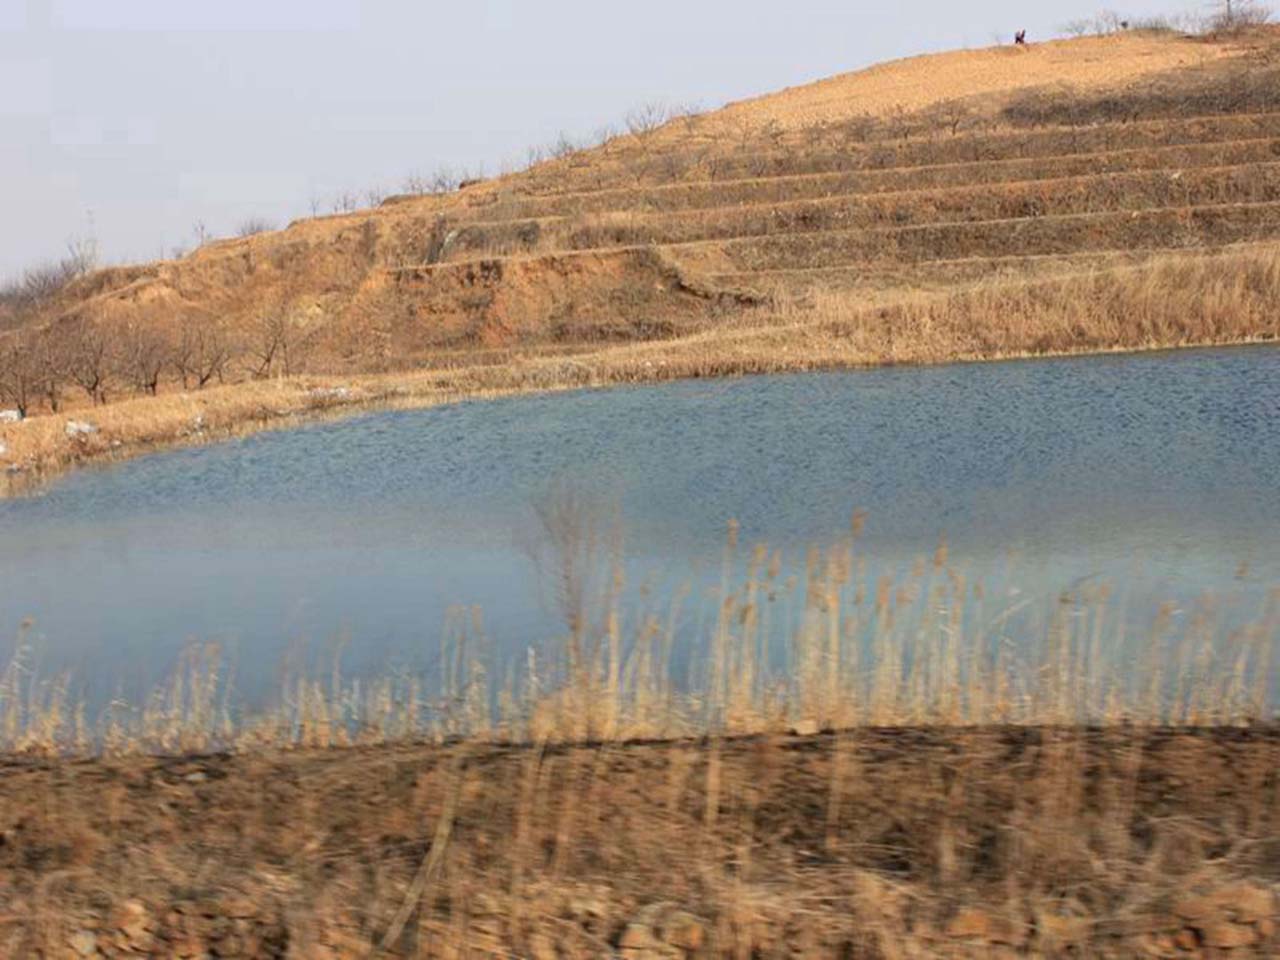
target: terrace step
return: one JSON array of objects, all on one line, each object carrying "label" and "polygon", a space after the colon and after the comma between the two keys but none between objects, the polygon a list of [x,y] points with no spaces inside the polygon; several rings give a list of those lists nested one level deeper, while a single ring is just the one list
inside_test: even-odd
[{"label": "terrace step", "polygon": [[[754,290],[761,295],[784,293],[793,295],[822,290],[862,290],[872,294],[888,290],[927,292],[978,282],[1042,278],[1089,271],[1139,268],[1154,258],[1170,254],[1167,247],[1105,249],[1065,254],[1035,254],[994,257],[966,257],[896,265],[866,264],[712,273],[703,277],[706,284],[727,288]],[[1232,252],[1243,252],[1271,245],[1265,241],[1198,248],[1185,254],[1209,257]]]},{"label": "terrace step", "polygon": [[1236,203],[1256,203],[1280,200],[1280,161],[1220,167],[1120,173],[910,192],[843,196],[638,215],[561,218],[472,225],[458,230],[449,251],[450,260],[488,252],[588,250],[649,244],[673,244],[803,232],[1014,219],[1083,213]]},{"label": "terrace step", "polygon": [[989,258],[1031,254],[1048,255],[1130,247],[1185,249],[1280,237],[1280,202],[1264,202],[1165,208],[1126,212],[1086,213],[1054,216],[846,231],[830,230],[715,242],[672,245],[666,248],[685,267],[705,274],[854,265],[859,263],[904,264],[969,257]]},{"label": "terrace step", "polygon": [[865,170],[899,170],[941,165],[1152,148],[1218,141],[1274,137],[1280,130],[1280,112],[1217,115],[1084,126],[1054,127],[1031,130],[1010,129],[952,137],[858,143],[840,149],[798,148],[727,154],[697,147],[696,142],[681,142],[629,164],[620,157],[611,165],[607,153],[599,154],[587,174],[561,162],[528,172],[522,180],[523,193],[543,197],[599,191],[626,185],[634,187],[682,181],[692,172],[700,173],[699,180],[713,182],[757,178]]},{"label": "terrace step", "polygon": [[1054,157],[967,162],[891,170],[844,171],[734,180],[682,182],[647,188],[627,188],[538,197],[501,199],[495,193],[465,212],[461,223],[492,223],[628,211],[651,213],[823,198],[949,188],[1153,170],[1227,166],[1268,161],[1280,157],[1280,121],[1275,135],[1253,139],[1216,141],[1128,150],[1059,155]]}]

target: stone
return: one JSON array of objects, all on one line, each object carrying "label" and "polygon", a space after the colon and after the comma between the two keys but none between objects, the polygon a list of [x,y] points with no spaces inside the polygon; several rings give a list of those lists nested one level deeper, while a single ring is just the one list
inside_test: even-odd
[{"label": "stone", "polygon": [[323,388],[325,387],[314,388],[310,391],[310,395],[318,400],[339,402],[351,399],[353,395],[349,387],[342,386]]},{"label": "stone", "polygon": [[97,953],[97,935],[89,930],[80,930],[70,937],[69,945],[76,956],[89,957]]},{"label": "stone", "polygon": [[545,933],[537,932],[530,937],[528,948],[531,960],[558,960],[558,953],[552,940]]},{"label": "stone", "polygon": [[1183,898],[1174,904],[1174,913],[1180,919],[1193,922],[1200,922],[1207,921],[1219,915],[1220,909],[1217,899],[1210,895]]},{"label": "stone", "polygon": [[627,960],[679,960],[683,955],[681,950],[664,943],[658,938],[650,924],[639,919],[628,924],[618,943],[620,955]]},{"label": "stone", "polygon": [[139,938],[151,927],[151,920],[148,910],[142,902],[135,899],[130,899],[124,901],[117,906],[111,917],[111,926],[120,931],[132,940]]},{"label": "stone", "polygon": [[[244,919],[257,917],[260,912],[258,904],[247,896],[232,896],[224,898],[221,902],[221,911],[224,916],[234,919]],[[194,774],[187,777],[189,782]],[[202,773],[201,780],[206,779]]]},{"label": "stone", "polygon": [[993,917],[985,911],[975,908],[962,908],[945,927],[947,936],[957,939],[972,939],[989,940],[994,926]]},{"label": "stone", "polygon": [[1185,951],[1196,951],[1199,947],[1199,939],[1195,931],[1189,928],[1183,928],[1174,936],[1174,942],[1178,949]]},{"label": "stone", "polygon": [[684,911],[677,911],[666,918],[663,924],[661,936],[665,943],[690,952],[695,952],[702,948],[705,938],[704,925],[700,919]]},{"label": "stone", "polygon": [[7,423],[19,423],[23,418],[19,410],[13,409],[0,410],[0,424]]},{"label": "stone", "polygon": [[1037,927],[1040,937],[1055,950],[1062,950],[1069,947],[1084,945],[1091,939],[1093,925],[1090,919],[1049,914],[1041,914],[1037,919]]},{"label": "stone", "polygon": [[1148,934],[1139,941],[1143,956],[1154,958],[1169,958],[1178,956],[1178,947],[1173,936],[1166,934]]},{"label": "stone", "polygon": [[1222,949],[1231,949],[1253,945],[1258,939],[1257,931],[1251,926],[1223,921],[1209,924],[1201,930],[1204,943],[1210,947]]},{"label": "stone", "polygon": [[85,421],[68,420],[65,426],[65,434],[70,438],[75,438],[82,437],[94,434],[98,432],[98,428],[94,425]]},{"label": "stone", "polygon": [[819,725],[815,720],[809,719],[803,719],[795,722],[792,726],[790,731],[794,736],[808,737],[817,735],[820,731]]},{"label": "stone", "polygon": [[1224,909],[1241,922],[1252,923],[1272,917],[1275,913],[1275,901],[1271,891],[1263,887],[1247,883],[1241,883],[1216,891],[1215,896]]}]

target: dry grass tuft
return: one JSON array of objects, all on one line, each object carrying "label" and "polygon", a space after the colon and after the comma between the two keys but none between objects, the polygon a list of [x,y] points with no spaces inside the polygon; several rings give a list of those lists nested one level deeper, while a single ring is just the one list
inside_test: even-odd
[{"label": "dry grass tuft", "polygon": [[[1235,956],[1265,956],[1275,943],[1274,851],[1280,795],[1280,733],[1274,725],[1280,593],[1258,624],[1222,637],[1204,616],[1180,632],[1162,617],[1140,651],[1118,641],[1112,597],[1099,586],[1064,594],[1039,635],[967,584],[944,551],[897,578],[868,583],[855,527],[835,546],[811,552],[802,576],[788,578],[765,546],[750,549],[743,568],[731,529],[716,615],[703,638],[675,632],[679,617],[641,616],[624,636],[606,533],[563,498],[545,510],[560,560],[567,633],[515,671],[492,657],[476,618],[460,617],[441,645],[441,675],[428,681],[291,677],[275,710],[246,713],[228,702],[217,650],[194,648],[176,675],[138,708],[115,702],[95,727],[67,700],[65,680],[39,681],[19,658],[0,680],[0,727],[7,752],[0,787],[0,876],[11,911],[0,917],[0,938],[11,955],[77,955],[458,956],[468,951],[493,955],[622,956],[1125,956],[1231,940]],[[693,645],[692,684],[677,683],[672,649]]]}]

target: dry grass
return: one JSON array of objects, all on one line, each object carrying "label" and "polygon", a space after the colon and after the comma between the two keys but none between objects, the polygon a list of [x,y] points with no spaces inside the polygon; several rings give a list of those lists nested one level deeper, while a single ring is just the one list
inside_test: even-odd
[{"label": "dry grass", "polygon": [[[438,676],[357,683],[341,676],[288,678],[275,710],[244,713],[230,700],[217,651],[193,648],[175,677],[136,707],[113,702],[96,721],[68,702],[66,680],[39,681],[20,659],[0,679],[0,733],[9,752],[0,785],[0,876],[11,911],[0,915],[0,943],[14,957],[93,943],[89,955],[402,956],[712,957],[761,956],[1134,956],[1190,944],[1183,956],[1229,938],[1241,956],[1264,956],[1275,942],[1280,734],[1273,724],[1280,593],[1258,623],[1223,635],[1208,603],[1180,628],[1163,613],[1140,644],[1122,641],[1117,602],[1099,585],[1064,593],[1040,629],[967,581],[942,548],[911,571],[868,582],[858,520],[792,576],[768,548],[726,544],[725,573],[705,632],[691,633],[675,613],[641,613],[625,636],[606,536],[566,498],[543,510],[564,582],[565,634],[516,665],[495,659],[476,623],[464,616],[443,639]],[[692,650],[688,683],[672,654]],[[88,763],[58,756],[105,751]]]},{"label": "dry grass", "polygon": [[883,64],[730,106],[715,116],[713,130],[732,133],[741,123],[757,129],[771,124],[784,131],[841,122],[863,114],[882,115],[920,111],[959,97],[1005,96],[1050,82],[1076,96],[1099,90],[1116,89],[1150,76],[1181,69],[1202,68],[1239,54],[1241,48],[1230,43],[1189,43],[1175,36],[1132,34],[1033,44],[1021,50],[1010,45],[909,58]]},{"label": "dry grass", "polygon": [[[437,368],[384,376],[298,377],[245,383],[190,393],[138,398],[59,416],[38,416],[17,424],[0,424],[1,461],[22,468],[5,474],[10,492],[17,492],[86,460],[124,457],[161,447],[206,442],[251,431],[298,422],[299,418],[378,408],[425,407],[460,399],[694,377],[853,367],[890,363],[919,363],[1276,340],[1280,335],[1273,297],[1280,281],[1280,250],[1265,243],[1206,255],[1156,255],[1138,265],[1090,269],[1038,282],[988,282],[933,296],[884,291],[869,302],[865,292],[824,289],[797,297],[780,292],[774,304],[708,323],[685,335],[666,340],[544,353],[538,346],[506,352],[472,366],[473,353],[442,354]],[[95,433],[68,436],[67,420],[91,421]]]},{"label": "dry grass", "polygon": [[[495,655],[476,619],[461,615],[442,635],[436,673],[376,678],[290,674],[271,703],[240,703],[217,647],[193,646],[165,685],[99,707],[74,700],[72,677],[45,677],[23,644],[0,680],[0,956],[555,957],[1079,957],[1274,956],[1280,867],[1280,735],[1276,730],[1278,596],[1249,627],[1225,632],[1208,604],[1183,621],[1162,613],[1138,642],[1123,635],[1123,612],[1102,586],[1071,589],[1038,620],[985,596],[940,549],[931,562],[871,583],[854,526],[792,573],[766,548],[729,544],[712,615],[694,632],[676,610],[625,610],[604,534],[569,501],[546,505],[565,615],[564,633],[514,660]],[[78,408],[0,426],[0,467],[11,494],[78,464],[373,408],[422,407],[468,398],[693,377],[1277,340],[1280,219],[1271,167],[1280,122],[1267,38],[1188,42],[1145,34],[899,62],[631,136],[448,196],[422,197],[205,247],[185,260],[103,271],[75,281],[41,312],[6,325],[167,323],[186,331],[215,322],[235,346],[238,383]],[[304,374],[248,380],[250,360],[286,340]],[[1045,96],[1046,77],[1071,94]]]},{"label": "dry grass", "polygon": [[1244,726],[1277,718],[1280,688],[1272,674],[1280,649],[1280,589],[1272,595],[1253,623],[1224,632],[1221,611],[1208,601],[1182,619],[1162,608],[1145,639],[1128,637],[1130,612],[1116,605],[1106,584],[1064,590],[1050,610],[992,599],[949,560],[945,543],[910,569],[868,577],[869,556],[858,544],[861,516],[828,548],[813,547],[797,570],[762,543],[742,550],[732,523],[712,612],[691,629],[682,590],[669,607],[626,608],[607,524],[567,490],[542,506],[549,554],[539,560],[561,606],[565,631],[508,659],[492,649],[477,611],[460,611],[444,626],[431,675],[344,679],[338,664],[327,678],[290,673],[274,706],[249,708],[238,702],[217,645],[192,647],[169,680],[133,704],[117,698],[93,715],[69,699],[70,677],[40,677],[24,638],[0,680],[0,752],[47,755],[180,753],[380,744],[409,740],[551,743],[602,742],[887,727]]}]

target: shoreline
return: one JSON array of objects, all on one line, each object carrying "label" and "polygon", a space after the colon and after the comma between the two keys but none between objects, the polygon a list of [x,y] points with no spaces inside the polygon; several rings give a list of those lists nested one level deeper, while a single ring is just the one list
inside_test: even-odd
[{"label": "shoreline", "polygon": [[[425,369],[393,374],[359,374],[347,377],[305,374],[272,381],[248,381],[199,392],[135,398],[99,407],[76,408],[68,413],[38,415],[16,424],[0,424],[0,446],[16,447],[19,431],[43,432],[33,463],[0,467],[0,500],[36,494],[66,473],[89,467],[106,466],[140,457],[221,443],[261,433],[304,428],[330,421],[388,412],[421,410],[467,402],[629,386],[641,387],[683,380],[734,379],[749,376],[849,372],[897,367],[931,367],[1044,360],[1080,359],[1280,344],[1280,337],[1249,336],[1184,343],[1087,347],[1040,352],[1014,351],[989,355],[963,354],[934,361],[831,359],[802,355],[774,357],[766,367],[751,359],[725,362],[712,370],[685,370],[678,352],[669,360],[647,360],[640,368],[612,369],[609,355],[618,350],[650,351],[673,345],[671,341],[654,341],[605,349],[599,353],[547,358],[521,357],[508,364],[450,370]],[[569,368],[578,380],[447,389],[430,383],[459,375],[505,373],[511,380],[535,379],[540,368]],[[173,417],[141,434],[129,432],[130,421],[146,420],[149,412],[177,402],[194,416]],[[76,437],[66,437],[67,423],[90,423],[94,432]]]}]

